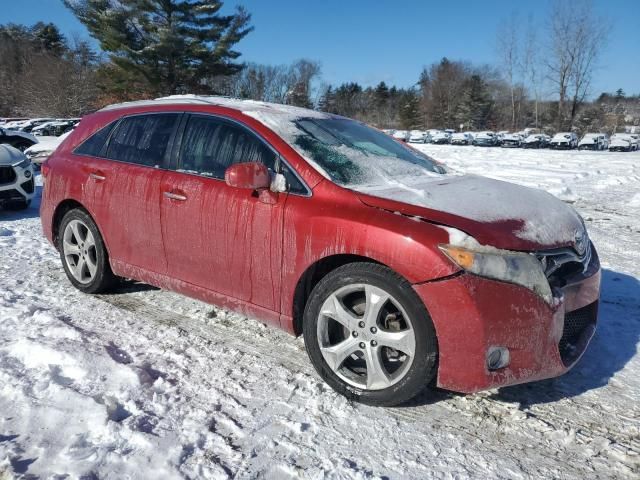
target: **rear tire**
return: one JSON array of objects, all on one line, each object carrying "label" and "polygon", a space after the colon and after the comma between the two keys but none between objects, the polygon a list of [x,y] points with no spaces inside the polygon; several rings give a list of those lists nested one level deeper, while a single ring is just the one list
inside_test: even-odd
[{"label": "rear tire", "polygon": [[371,405],[391,406],[403,403],[420,393],[436,377],[438,350],[434,326],[422,301],[409,283],[387,267],[371,263],[351,263],[338,268],[327,275],[313,289],[304,311],[303,328],[306,349],[313,365],[321,377],[337,392],[352,400]]},{"label": "rear tire", "polygon": [[62,219],[58,231],[57,246],[65,272],[71,283],[80,291],[91,294],[105,292],[115,285],[117,280],[110,267],[107,251],[100,233],[94,221],[88,213],[80,209],[74,209],[67,212]]}]

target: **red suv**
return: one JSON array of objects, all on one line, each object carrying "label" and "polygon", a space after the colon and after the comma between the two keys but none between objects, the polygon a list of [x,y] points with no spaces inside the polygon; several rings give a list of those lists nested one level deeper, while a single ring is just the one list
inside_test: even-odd
[{"label": "red suv", "polygon": [[569,206],[544,192],[477,176],[453,174],[432,159],[357,121],[311,110],[257,102],[212,97],[176,96],[111,106],[85,118],[43,166],[45,185],[41,214],[45,234],[58,250],[70,282],[83,292],[94,293],[112,288],[118,277],[131,278],[251,315],[297,335],[303,334],[310,359],[322,378],[342,395],[370,404],[393,405],[413,397],[434,379],[440,387],[465,393],[561,375],[577,362],[595,331],[600,285],[600,263],[580,216]]}]

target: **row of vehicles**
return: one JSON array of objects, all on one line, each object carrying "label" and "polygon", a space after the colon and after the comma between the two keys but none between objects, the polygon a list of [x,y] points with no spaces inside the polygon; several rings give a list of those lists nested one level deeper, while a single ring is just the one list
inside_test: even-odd
[{"label": "row of vehicles", "polygon": [[0,145],[8,145],[22,152],[37,166],[45,161],[48,157],[75,127],[79,122],[80,118],[31,118],[0,118]]},{"label": "row of vehicles", "polygon": [[428,131],[414,130],[410,131],[402,130],[385,130],[385,133],[389,134],[398,140],[410,143],[422,143],[485,146],[500,146],[506,148],[532,148],[573,149],[600,151],[604,150],[615,151],[640,151],[640,134],[628,133],[616,133],[610,137],[603,133],[587,133],[581,139],[573,132],[559,132],[552,137],[543,133],[535,133],[527,131],[512,133],[504,131],[500,132],[487,131],[477,132],[456,132],[452,130],[437,130],[433,129]]},{"label": "row of vehicles", "polygon": [[81,118],[33,118],[31,119],[0,119],[0,127],[7,130],[18,131],[29,133],[35,136],[59,136],[72,130],[79,122]]}]

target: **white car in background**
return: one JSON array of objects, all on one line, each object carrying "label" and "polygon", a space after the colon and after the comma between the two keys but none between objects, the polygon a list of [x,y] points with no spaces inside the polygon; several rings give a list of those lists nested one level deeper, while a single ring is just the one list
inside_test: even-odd
[{"label": "white car in background", "polygon": [[423,131],[417,130],[412,130],[410,133],[408,140],[409,143],[427,143],[427,133]]},{"label": "white car in background", "polygon": [[432,143],[435,144],[449,144],[451,140],[451,134],[445,131],[439,131],[439,132],[435,134],[432,138]]},{"label": "white car in background", "polygon": [[407,142],[409,138],[409,132],[405,130],[397,130],[391,135],[397,140],[401,140],[399,141]]},{"label": "white car in background", "polygon": [[577,148],[578,144],[578,139],[576,134],[572,132],[561,132],[555,134],[551,140],[549,144],[550,148],[557,149],[572,149]]},{"label": "white car in background", "polygon": [[0,206],[6,208],[15,210],[26,209],[30,204],[35,192],[34,172],[32,163],[23,152],[9,145],[4,144],[0,144]]},{"label": "white car in background", "polygon": [[524,148],[546,148],[548,145],[551,139],[548,135],[544,134],[531,134],[524,138],[521,145]]},{"label": "white car in background", "polygon": [[40,137],[40,142],[28,148],[24,151],[25,155],[29,158],[34,165],[39,166],[46,161],[49,157],[62,142],[65,139],[69,136],[72,130],[57,137]]},{"label": "white car in background", "polygon": [[480,146],[494,146],[498,145],[498,139],[497,134],[491,131],[484,131],[478,133],[475,137],[473,141],[473,145]]},{"label": "white car in background", "polygon": [[616,133],[611,136],[608,149],[611,151],[636,151],[640,149],[640,134]]},{"label": "white car in background", "polygon": [[465,133],[459,132],[451,135],[451,138],[450,143],[453,145],[471,145],[473,142],[473,136],[469,133]]},{"label": "white car in background", "polygon": [[523,137],[517,133],[508,133],[503,135],[500,141],[501,146],[505,148],[517,148],[521,147],[523,141]]},{"label": "white car in background", "polygon": [[578,145],[578,150],[606,150],[609,145],[609,140],[607,135],[603,133],[588,133],[583,136]]}]

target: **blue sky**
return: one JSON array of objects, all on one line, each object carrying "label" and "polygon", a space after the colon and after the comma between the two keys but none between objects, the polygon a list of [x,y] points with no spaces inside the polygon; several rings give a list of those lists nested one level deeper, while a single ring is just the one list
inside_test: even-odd
[{"label": "blue sky", "polygon": [[[495,36],[497,25],[516,10],[523,20],[530,15],[542,23],[549,10],[548,1],[521,2],[512,0],[448,1],[334,0],[317,1],[291,0],[228,0],[223,9],[229,13],[237,3],[244,5],[251,14],[255,30],[238,45],[245,61],[280,64],[304,57],[321,61],[324,81],[335,84],[351,80],[368,86],[383,80],[388,83],[406,87],[416,82],[422,67],[438,60],[444,56],[480,63],[496,63]],[[593,83],[592,94],[623,88],[628,93],[640,93],[640,13],[637,0],[596,0],[594,5],[598,15],[608,16],[613,25],[611,36]],[[32,24],[39,20],[55,22],[67,34],[78,33],[87,37],[86,29],[65,9],[60,0],[1,0],[0,24],[10,22]]]}]

